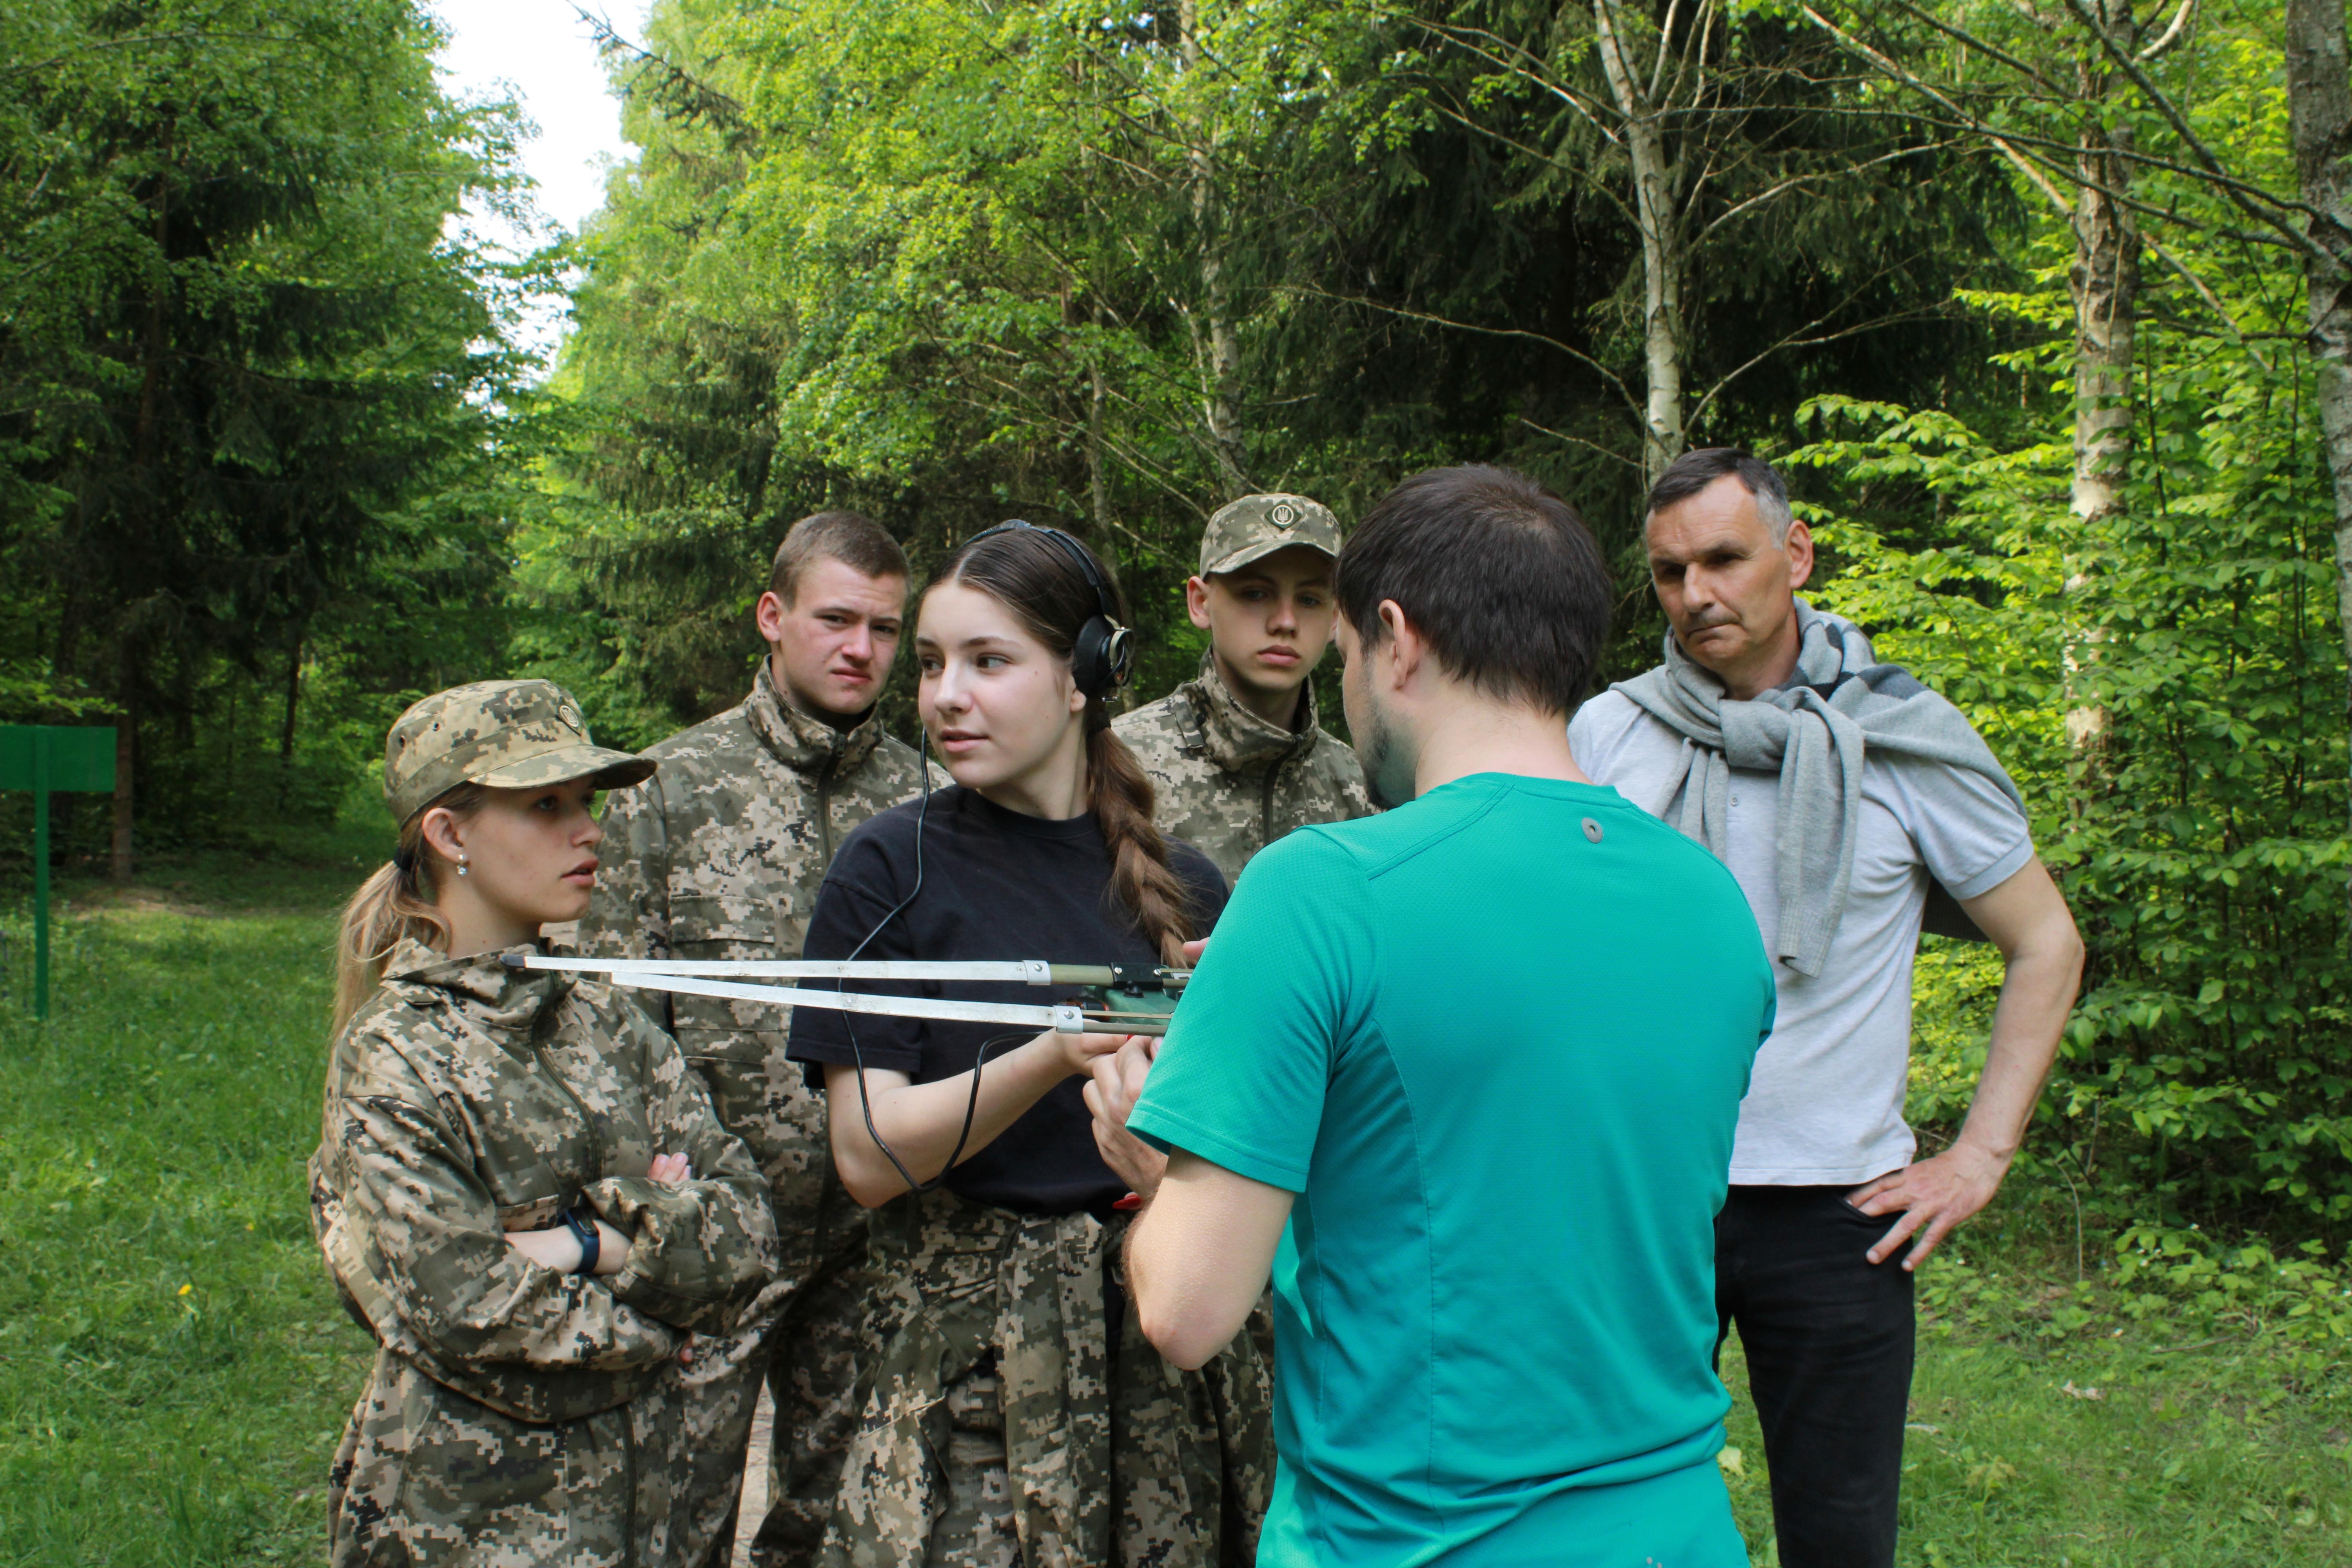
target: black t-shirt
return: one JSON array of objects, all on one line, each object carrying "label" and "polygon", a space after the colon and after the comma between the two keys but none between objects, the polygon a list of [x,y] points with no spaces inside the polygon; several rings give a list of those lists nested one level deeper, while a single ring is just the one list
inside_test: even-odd
[{"label": "black t-shirt", "polygon": [[[1161,962],[1110,886],[1111,858],[1093,815],[1053,822],[1008,811],[960,786],[934,793],[921,837],[921,888],[904,910],[857,952],[878,921],[915,888],[919,799],[871,817],[845,839],[818,894],[803,950],[815,959],[1041,960],[1060,963],[1150,965]],[[1083,1098],[1084,1078],[1062,1081],[988,1146],[950,1173],[948,1189],[972,1201],[1024,1214],[1103,1213],[1129,1189],[1099,1159]],[[990,1054],[998,1056],[1034,1033],[1003,1026],[842,1013],[801,1007],[793,1012],[787,1054],[795,1061],[895,1069],[924,1083],[969,1071],[982,1043],[1010,1033]],[[1039,1005],[1077,999],[1076,988],[980,983],[863,982],[848,987],[879,993]],[[1228,891],[1214,864],[1187,843],[1171,839],[1170,864],[1191,891],[1195,935],[1207,936]],[[824,1066],[811,1066],[812,1081],[822,1087]]]}]

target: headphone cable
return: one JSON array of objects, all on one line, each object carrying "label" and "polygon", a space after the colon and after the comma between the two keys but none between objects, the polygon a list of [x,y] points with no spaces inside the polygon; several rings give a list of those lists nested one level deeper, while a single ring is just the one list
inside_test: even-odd
[{"label": "headphone cable", "polygon": [[[1106,689],[1086,694],[1097,704],[1125,682],[1132,652],[1131,633],[1116,619],[1117,602],[1104,574],[1084,545],[1063,531],[1014,519],[984,531],[964,547],[1001,531],[1018,531],[1045,535],[1074,563],[1095,593],[1097,615],[1105,628],[1096,657],[1101,663],[1098,679]],[[1019,1033],[995,1036],[982,1042],[975,1055],[971,1090],[959,1140],[940,1173],[927,1182],[918,1182],[880,1134],[875,1122],[864,1061],[852,1014],[842,1014],[858,1080],[862,1115],[868,1135],[913,1193],[924,1194],[940,1186],[958,1163],[975,1118],[982,1069],[990,1049],[1003,1040],[1022,1038]],[[920,892],[924,880],[923,837],[932,795],[928,733],[919,718],[919,763],[923,790],[916,826],[913,884],[907,894],[880,918],[847,957],[856,960],[891,921],[900,916]],[[835,990],[841,991],[846,982],[836,980]]]},{"label": "headphone cable", "polygon": [[[958,1141],[940,1173],[927,1181],[918,1181],[879,1132],[876,1123],[860,1043],[856,1037],[854,1014],[845,1012],[841,1015],[852,1050],[858,1084],[863,1120],[870,1139],[905,1182],[910,1194],[921,1194],[940,1188],[959,1162],[975,1120],[982,1069],[989,1051],[1001,1042],[1026,1037],[1022,1033],[1000,1034],[983,1041],[975,1055],[971,1086]],[[932,793],[928,731],[923,730],[919,759],[923,787],[915,836],[915,876],[909,891],[878,920],[847,957],[856,960],[888,924],[905,911],[920,891],[924,881],[923,838]],[[835,990],[842,991],[845,983],[836,979]]]}]

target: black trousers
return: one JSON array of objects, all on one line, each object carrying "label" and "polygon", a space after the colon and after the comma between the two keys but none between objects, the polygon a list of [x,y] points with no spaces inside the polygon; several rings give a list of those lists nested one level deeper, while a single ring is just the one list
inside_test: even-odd
[{"label": "black trousers", "polygon": [[1717,1224],[1717,1303],[1723,1333],[1738,1326],[1763,1436],[1780,1563],[1784,1568],[1891,1568],[1894,1560],[1903,1440],[1915,1349],[1912,1276],[1900,1268],[1901,1250],[1874,1267],[1864,1256],[1899,1216],[1865,1216],[1843,1200],[1849,1187],[1732,1187]]}]

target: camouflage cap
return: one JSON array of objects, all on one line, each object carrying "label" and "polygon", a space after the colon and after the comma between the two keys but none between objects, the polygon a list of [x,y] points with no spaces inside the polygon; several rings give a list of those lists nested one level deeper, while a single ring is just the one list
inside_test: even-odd
[{"label": "camouflage cap", "polygon": [[654,760],[593,745],[580,709],[569,693],[546,679],[481,681],[441,691],[412,705],[393,726],[386,740],[385,798],[396,820],[404,824],[433,800],[462,782],[520,789],[593,776],[599,788],[623,787],[643,782],[656,771]]},{"label": "camouflage cap", "polygon": [[1267,493],[1243,497],[1220,509],[1208,522],[1201,546],[1200,571],[1202,575],[1232,572],[1291,545],[1307,545],[1336,559],[1341,547],[1340,528],[1335,514],[1317,501],[1295,494]]}]

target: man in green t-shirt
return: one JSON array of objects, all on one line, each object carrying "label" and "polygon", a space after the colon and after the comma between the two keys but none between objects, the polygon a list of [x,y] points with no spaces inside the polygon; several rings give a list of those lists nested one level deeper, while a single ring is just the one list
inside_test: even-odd
[{"label": "man in green t-shirt", "polygon": [[1375,507],[1341,553],[1337,580],[1348,718],[1381,816],[1303,828],[1259,854],[1243,878],[1154,1064],[1136,1041],[1091,1086],[1106,1154],[1117,1158],[1116,1121],[1171,1155],[1163,1178],[1128,1160],[1150,1190],[1127,1261],[1145,1331],[1178,1365],[1199,1366],[1234,1334],[1264,1287],[1286,1223],[1296,1256],[1276,1283],[1278,1474],[1259,1563],[1746,1566],[1716,1464],[1728,1397],[1715,1374],[1714,1215],[1724,1201],[1736,1114],[1775,1004],[1773,980],[1747,900],[1713,857],[1577,771],[1564,732],[1604,639],[1611,590],[1602,559],[1570,507],[1507,469],[1461,467],[1416,476]]}]

